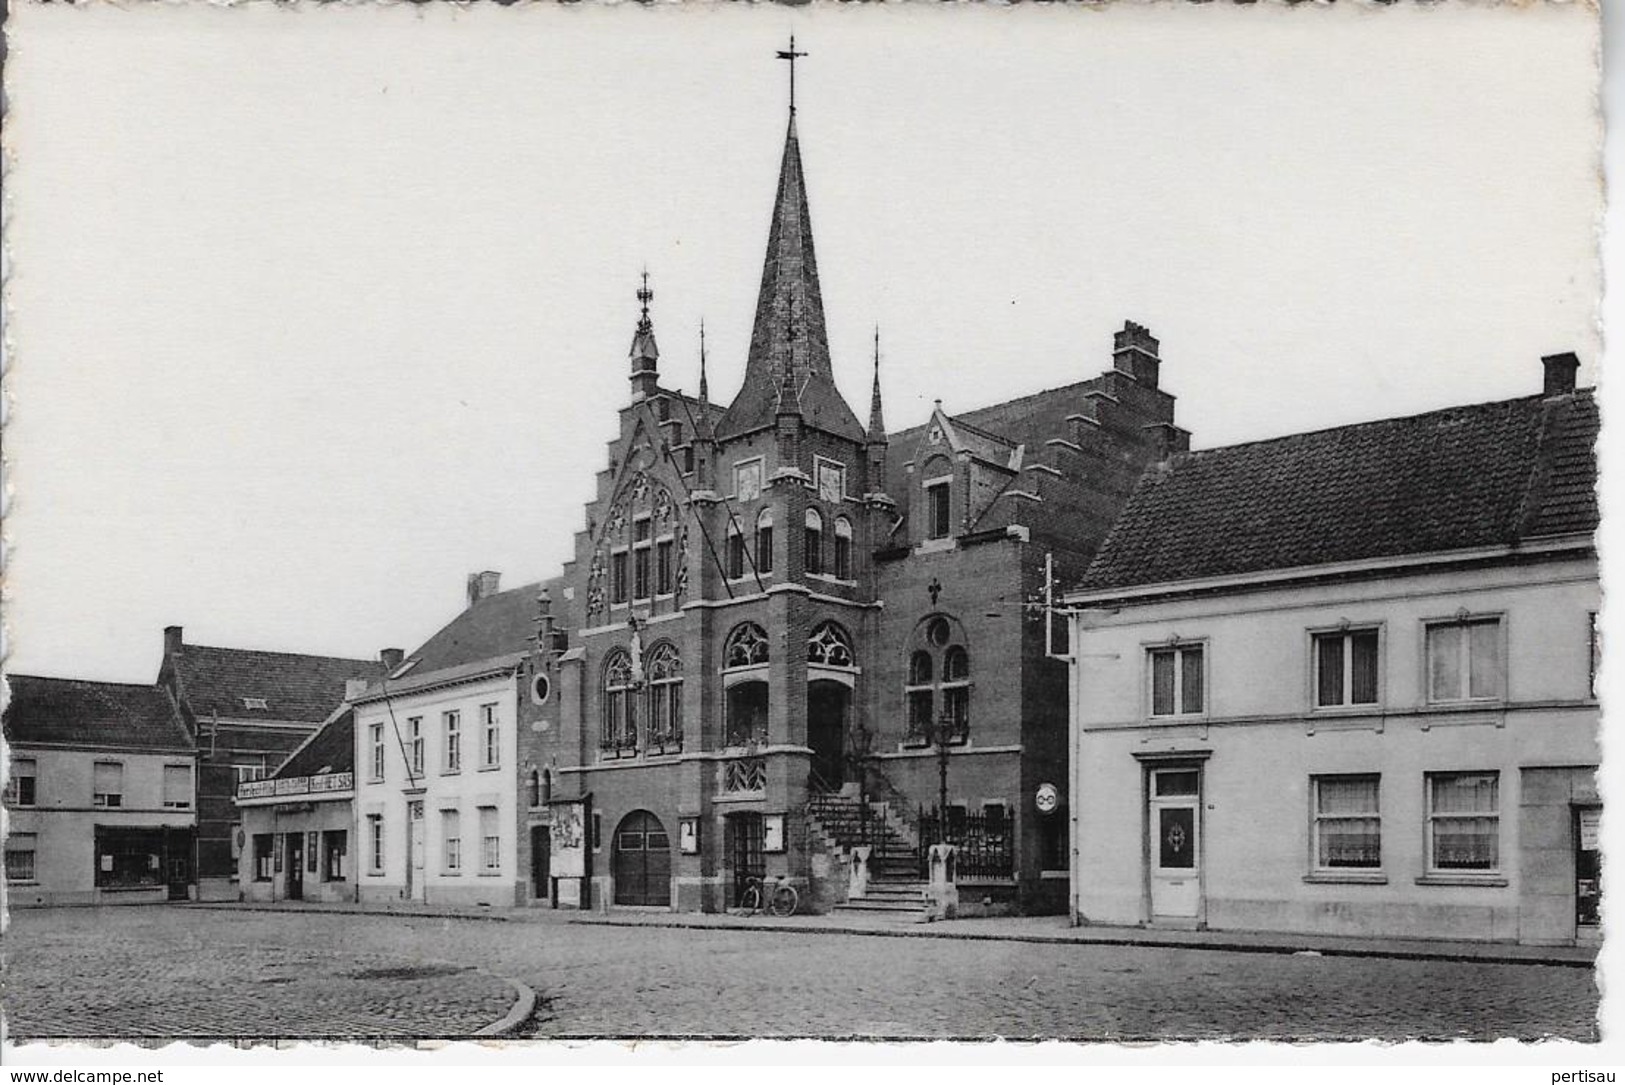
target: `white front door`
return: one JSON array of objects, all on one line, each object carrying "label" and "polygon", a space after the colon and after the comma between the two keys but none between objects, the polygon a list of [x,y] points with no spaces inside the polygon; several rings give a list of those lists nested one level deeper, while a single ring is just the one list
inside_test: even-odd
[{"label": "white front door", "polygon": [[409,852],[408,895],[410,899],[417,901],[426,900],[425,873],[424,809],[421,801],[409,802]]},{"label": "white front door", "polygon": [[1201,853],[1200,830],[1200,769],[1196,768],[1153,769],[1149,783],[1148,816],[1151,912],[1152,920],[1193,921],[1199,917],[1201,903],[1200,867]]}]

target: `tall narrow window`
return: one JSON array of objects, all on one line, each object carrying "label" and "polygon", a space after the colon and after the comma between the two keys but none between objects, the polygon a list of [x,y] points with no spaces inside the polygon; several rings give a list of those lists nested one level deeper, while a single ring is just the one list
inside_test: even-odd
[{"label": "tall narrow window", "polygon": [[758,515],[756,529],[755,562],[757,571],[762,574],[772,573],[773,567],[773,518],[771,509],[763,509]]},{"label": "tall narrow window", "polygon": [[93,806],[111,808],[123,806],[123,764],[115,762],[95,762],[93,766]]},{"label": "tall narrow window", "polygon": [[627,563],[628,559],[626,551],[617,551],[611,555],[611,600],[613,604],[625,604],[628,599],[628,576]]},{"label": "tall narrow window", "polygon": [[636,599],[647,599],[652,591],[652,553],[651,548],[652,520],[646,516],[634,520],[633,581],[633,594]]},{"label": "tall narrow window", "polygon": [[346,876],[347,831],[343,830],[327,830],[322,832],[322,862],[325,881],[343,881]]},{"label": "tall narrow window", "polygon": [[1379,637],[1376,628],[1316,634],[1314,638],[1316,707],[1337,707],[1376,704],[1378,699]]},{"label": "tall narrow window", "polygon": [[1597,698],[1597,679],[1600,672],[1602,635],[1598,620],[1598,612],[1591,612],[1589,616],[1590,635],[1589,640],[1590,667],[1588,689],[1588,695],[1592,698]]},{"label": "tall narrow window", "polygon": [[727,576],[731,579],[739,579],[745,575],[745,540],[736,527],[730,526],[726,549]]},{"label": "tall narrow window", "polygon": [[658,645],[650,651],[645,669],[647,682],[648,718],[648,737],[651,748],[658,746],[664,753],[680,750],[683,738],[682,723],[682,672],[681,659],[675,646],[668,642]]},{"label": "tall narrow window", "polygon": [[908,708],[908,725],[910,738],[922,738],[929,733],[933,725],[934,699],[933,675],[934,663],[930,652],[918,650],[911,655],[906,693]]},{"label": "tall narrow window", "polygon": [[1329,775],[1312,777],[1314,809],[1314,861],[1317,869],[1328,871],[1377,869],[1381,867],[1381,825],[1379,801],[1379,777],[1375,775]]},{"label": "tall narrow window", "polygon": [[461,738],[460,713],[456,711],[448,711],[443,714],[444,741],[445,743],[443,768],[446,773],[459,773],[461,766]]},{"label": "tall narrow window", "polygon": [[1151,676],[1151,715],[1156,716],[1195,715],[1204,711],[1204,648],[1201,644],[1149,650]]},{"label": "tall narrow window", "polygon": [[1427,775],[1428,847],[1428,870],[1442,873],[1467,872],[1493,872],[1499,868],[1499,827],[1498,774],[1493,772],[1472,773],[1433,773]]},{"label": "tall narrow window", "polygon": [[370,726],[370,745],[371,749],[370,768],[370,778],[372,782],[384,782],[386,759],[385,750],[384,727],[383,723],[375,723]]},{"label": "tall narrow window", "polygon": [[970,669],[968,654],[964,646],[952,645],[944,651],[941,685],[945,711],[948,718],[950,733],[954,740],[961,741],[967,735],[969,725]]},{"label": "tall narrow window", "polygon": [[425,745],[422,730],[422,721],[420,717],[412,717],[407,720],[408,742],[408,750],[410,773],[414,778],[422,776],[424,771],[424,751]]},{"label": "tall narrow window", "polygon": [[837,579],[846,580],[852,579],[852,524],[844,517],[839,517],[835,523],[834,554],[834,574]]},{"label": "tall narrow window", "polygon": [[384,871],[385,852],[383,816],[378,814],[367,815],[368,829],[368,845],[369,873],[380,874]]},{"label": "tall narrow window", "polygon": [[501,843],[497,808],[493,806],[480,806],[478,810],[479,826],[481,845],[481,872],[486,873],[497,873],[500,869]]},{"label": "tall narrow window", "polygon": [[936,539],[947,538],[950,533],[950,483],[946,481],[934,482],[926,486],[927,522],[927,534],[929,538]]},{"label": "tall narrow window", "polygon": [[1497,618],[1458,621],[1428,625],[1426,632],[1429,701],[1436,702],[1495,699],[1501,696],[1504,686],[1501,652],[1501,626]]},{"label": "tall narrow window", "polygon": [[191,765],[167,765],[163,766],[162,789],[163,806],[167,809],[190,809],[192,805],[192,774]]},{"label": "tall narrow window", "polygon": [[460,873],[462,865],[462,856],[460,826],[460,813],[455,808],[441,811],[442,825],[442,856],[444,872],[450,874]]},{"label": "tall narrow window", "polygon": [[630,657],[625,650],[616,649],[605,662],[600,748],[607,751],[626,751],[636,749],[636,722],[632,667]]},{"label": "tall narrow window", "polygon": [[480,769],[487,769],[499,766],[501,759],[501,731],[497,704],[485,704],[480,707],[481,723],[481,752]]},{"label": "tall narrow window", "polygon": [[824,573],[823,552],[823,519],[816,509],[808,508],[805,520],[804,553],[805,566],[807,573],[816,575]]},{"label": "tall narrow window", "polygon": [[664,538],[656,544],[656,595],[667,595],[672,593],[674,580],[673,559],[673,540]]},{"label": "tall narrow window", "polygon": [[256,834],[253,838],[254,877],[256,881],[271,881],[275,870],[275,836],[271,834]]},{"label": "tall narrow window", "polygon": [[36,762],[33,758],[14,758],[11,765],[11,774],[7,786],[6,801],[15,807],[34,807],[37,801]]}]

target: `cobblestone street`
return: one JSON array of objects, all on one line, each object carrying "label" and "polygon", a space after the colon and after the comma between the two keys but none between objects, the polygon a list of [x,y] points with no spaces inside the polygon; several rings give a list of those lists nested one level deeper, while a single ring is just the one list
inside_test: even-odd
[{"label": "cobblestone street", "polygon": [[1590,969],[1546,965],[1415,961],[1105,945],[1063,945],[818,933],[593,926],[569,923],[556,914],[501,922],[421,917],[152,908],[15,911],[5,941],[6,1009],[12,1036],[465,1036],[503,1016],[516,996],[500,976],[529,985],[538,995],[537,1012],[518,1034],[537,1037],[615,1036],[1044,1037],[1092,1040],[1249,1038],[1597,1038],[1598,993]]}]

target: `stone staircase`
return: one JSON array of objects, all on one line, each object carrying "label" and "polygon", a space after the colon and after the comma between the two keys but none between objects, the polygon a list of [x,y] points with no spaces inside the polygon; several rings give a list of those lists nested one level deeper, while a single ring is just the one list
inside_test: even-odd
[{"label": "stone staircase", "polygon": [[[903,919],[923,920],[928,910],[926,883],[920,878],[917,851],[909,826],[891,810],[889,802],[871,801],[867,829],[867,845],[871,848],[869,882],[865,893],[833,906],[837,913],[892,913]],[[831,852],[844,861],[854,848],[866,844],[861,800],[845,793],[817,794],[809,801],[807,812],[810,820],[823,834]]]}]

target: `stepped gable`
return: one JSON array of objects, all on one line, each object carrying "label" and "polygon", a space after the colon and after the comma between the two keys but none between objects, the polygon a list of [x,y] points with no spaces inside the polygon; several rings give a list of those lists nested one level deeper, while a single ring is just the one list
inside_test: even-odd
[{"label": "stepped gable", "polygon": [[[186,704],[194,718],[216,717],[242,719],[248,717],[319,724],[344,700],[346,681],[351,678],[377,678],[384,669],[379,661],[212,647],[186,644],[171,656]],[[265,708],[248,708],[245,699],[264,699]]]},{"label": "stepped gable", "polygon": [[[536,582],[486,596],[467,608],[408,657],[416,662],[412,675],[525,652],[533,646],[536,631],[537,597],[543,584]],[[555,597],[556,613],[561,601]]]},{"label": "stepped gable", "polygon": [[813,243],[813,236],[793,114],[788,126],[744,379],[741,388],[716,428],[717,439],[726,440],[774,425],[786,374],[795,391],[798,411],[808,426],[861,443],[865,437],[863,427],[834,384]]},{"label": "stepped gable", "polygon": [[1590,389],[1553,397],[1531,397],[1441,410],[1179,455],[1144,473],[1116,525],[1078,587],[1089,592],[1307,566],[1515,544],[1546,536],[1589,533],[1597,526],[1595,442],[1599,419]]},{"label": "stepped gable", "polygon": [[6,678],[10,695],[4,716],[4,735],[11,743],[188,750],[194,743],[166,691],[155,686],[9,674]]}]

